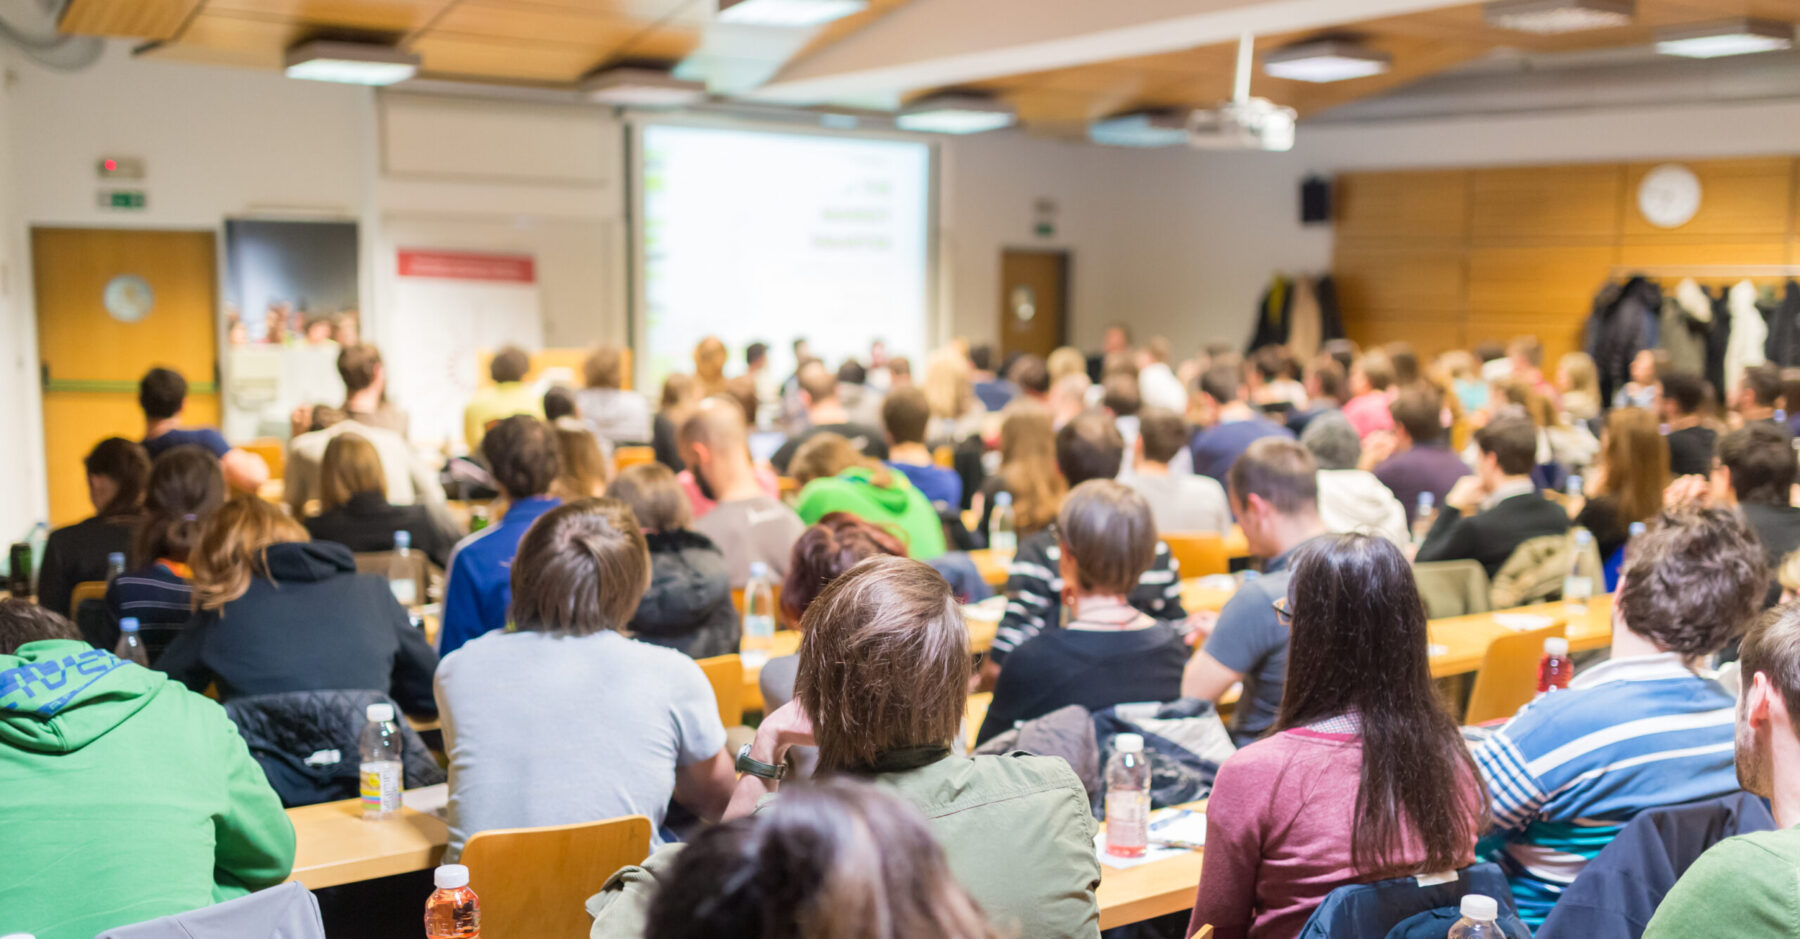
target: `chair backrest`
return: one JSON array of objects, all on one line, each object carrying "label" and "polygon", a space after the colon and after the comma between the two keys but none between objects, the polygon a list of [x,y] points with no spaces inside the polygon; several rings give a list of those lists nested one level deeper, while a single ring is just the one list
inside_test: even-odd
[{"label": "chair backrest", "polygon": [[1507,939],[1529,939],[1531,933],[1519,919],[1505,875],[1496,864],[1483,863],[1432,877],[1408,876],[1364,884],[1348,885],[1331,890],[1300,932],[1299,939],[1378,939],[1392,936],[1395,929],[1420,913],[1458,907],[1464,895],[1479,894],[1495,898],[1499,908],[1498,924]]},{"label": "chair backrest", "polygon": [[262,458],[268,469],[270,479],[279,480],[284,479],[286,450],[286,442],[279,438],[271,437],[261,437],[239,444],[239,449]]},{"label": "chair backrest", "polygon": [[1189,939],[1211,939],[1214,932],[1212,925],[1202,925]]},{"label": "chair backrest", "polygon": [[1485,569],[1478,560],[1458,560],[1421,563],[1413,566],[1417,587],[1427,610],[1428,617],[1434,619],[1488,612],[1490,608],[1489,582]]},{"label": "chair backrest", "polygon": [[107,587],[107,582],[103,581],[83,581],[76,584],[71,592],[69,609],[73,610],[78,609],[84,600],[104,600]]},{"label": "chair backrest", "polygon": [[722,724],[728,728],[743,724],[743,709],[744,667],[740,656],[734,653],[696,660],[712,687]]},{"label": "chair backrest", "polygon": [[648,857],[652,830],[650,819],[637,815],[599,821],[549,827],[485,831],[469,838],[459,860],[470,869],[470,885],[481,901],[483,934],[490,939],[536,939],[540,937],[576,937],[588,935],[591,923],[584,901],[619,868],[642,863]]},{"label": "chair backrest", "polygon": [[1222,536],[1208,532],[1168,532],[1160,534],[1161,540],[1168,544],[1179,569],[1179,576],[1185,579],[1230,572],[1229,561]]},{"label": "chair backrest", "polygon": [[1544,628],[1502,636],[1490,643],[1475,678],[1464,720],[1467,725],[1510,717],[1536,696],[1537,667],[1543,653],[1545,638],[1565,636],[1565,622],[1558,621]]},{"label": "chair backrest", "polygon": [[933,461],[939,467],[954,469],[955,465],[955,449],[948,445],[940,445],[932,451]]},{"label": "chair backrest", "polygon": [[644,446],[626,446],[616,448],[614,452],[615,470],[622,471],[636,465],[647,464],[656,461],[655,452],[652,447]]},{"label": "chair backrest", "polygon": [[299,882],[288,882],[214,905],[137,924],[112,929],[100,934],[96,939],[325,939],[326,934],[317,899]]},{"label": "chair backrest", "polygon": [[[391,551],[359,552],[354,555],[358,573],[375,574],[385,577],[389,576],[396,552]],[[416,604],[428,603],[428,592],[431,581],[431,572],[433,567],[422,551],[414,550],[409,553],[414,561],[414,575]]]}]

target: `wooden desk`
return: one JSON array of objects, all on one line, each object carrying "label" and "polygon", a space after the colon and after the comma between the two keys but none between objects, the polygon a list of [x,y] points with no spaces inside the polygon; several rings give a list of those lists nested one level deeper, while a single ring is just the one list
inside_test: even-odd
[{"label": "wooden desk", "polygon": [[1494,621],[1495,614],[1531,614],[1548,616],[1566,621],[1566,634],[1573,652],[1610,647],[1612,595],[1600,595],[1589,600],[1586,614],[1570,614],[1562,601],[1558,601],[1499,611],[1433,620],[1428,625],[1430,641],[1445,648],[1445,652],[1431,657],[1431,670],[1434,677],[1442,678],[1478,670],[1489,646],[1496,638],[1511,634],[1512,630]]},{"label": "wooden desk", "polygon": [[1012,552],[1005,552],[988,549],[979,549],[968,552],[968,556],[985,582],[997,589],[1004,587],[1007,580],[1008,569],[1012,560]]},{"label": "wooden desk", "polygon": [[1228,559],[1248,558],[1250,554],[1246,537],[1240,526],[1234,524],[1231,529],[1224,537],[1224,545]]},{"label": "wooden desk", "polygon": [[[1119,869],[1101,864],[1102,879],[1097,894],[1100,910],[1100,928],[1103,930],[1193,908],[1200,879],[1203,851],[1191,851],[1181,855],[1131,868]],[[1202,801],[1183,806],[1203,812],[1207,804]]]},{"label": "wooden desk", "polygon": [[383,822],[363,821],[358,798],[286,810],[296,832],[297,847],[294,865],[289,880],[298,881],[311,890],[434,868],[443,856],[448,840],[447,824],[434,816],[403,808],[399,818]]}]

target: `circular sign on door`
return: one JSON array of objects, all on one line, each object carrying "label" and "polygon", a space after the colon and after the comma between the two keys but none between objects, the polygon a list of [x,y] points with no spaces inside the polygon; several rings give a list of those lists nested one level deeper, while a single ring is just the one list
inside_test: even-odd
[{"label": "circular sign on door", "polygon": [[119,322],[134,323],[144,319],[150,312],[154,303],[154,293],[148,282],[136,274],[120,274],[110,280],[104,290],[104,305],[109,315]]},{"label": "circular sign on door", "polygon": [[1010,306],[1015,317],[1021,324],[1028,323],[1036,316],[1036,300],[1035,293],[1029,285],[1018,285],[1012,289],[1010,299]]}]

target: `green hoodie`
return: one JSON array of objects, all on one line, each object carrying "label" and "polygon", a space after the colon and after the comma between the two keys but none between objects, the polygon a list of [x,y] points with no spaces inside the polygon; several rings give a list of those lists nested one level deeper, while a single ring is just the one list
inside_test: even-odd
[{"label": "green hoodie", "polygon": [[930,501],[901,472],[885,470],[891,482],[886,488],[875,485],[871,469],[855,467],[836,476],[815,479],[806,484],[799,493],[795,512],[809,526],[831,512],[844,511],[897,534],[907,546],[910,557],[920,560],[931,560],[947,552],[942,523]]},{"label": "green hoodie", "polygon": [[13,655],[0,657],[0,846],[0,933],[28,932],[40,939],[89,939],[101,931],[210,905],[287,879],[296,849],[293,829],[265,776],[220,705],[151,670],[129,664],[79,641],[55,640],[26,643]]}]

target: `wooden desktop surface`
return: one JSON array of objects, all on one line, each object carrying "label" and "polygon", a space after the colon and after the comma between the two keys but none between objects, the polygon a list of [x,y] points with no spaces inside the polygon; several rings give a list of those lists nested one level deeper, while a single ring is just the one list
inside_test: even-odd
[{"label": "wooden desktop surface", "polygon": [[[985,582],[998,589],[1005,585],[1012,556],[1011,552],[1001,552],[988,549],[980,549],[967,553]],[[1228,560],[1249,557],[1247,542],[1241,528],[1234,526],[1224,539]]]}]

